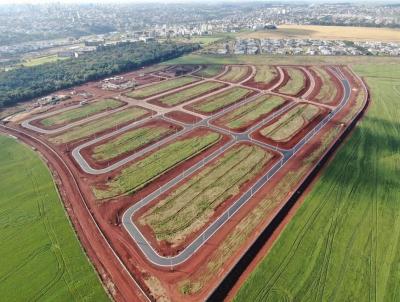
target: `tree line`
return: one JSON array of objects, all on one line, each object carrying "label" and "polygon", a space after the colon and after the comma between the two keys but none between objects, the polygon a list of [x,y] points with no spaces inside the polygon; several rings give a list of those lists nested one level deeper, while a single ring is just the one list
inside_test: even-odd
[{"label": "tree line", "polygon": [[98,47],[97,51],[81,55],[78,58],[65,60],[31,67],[22,67],[5,72],[0,72],[0,108],[9,106],[54,92],[58,90],[67,88],[87,82],[100,79],[118,73],[130,71],[138,68],[178,57],[186,53],[191,52],[200,48],[199,44],[176,43],[168,41],[163,43],[153,42],[144,43],[144,42],[125,43],[111,46],[102,46]]}]

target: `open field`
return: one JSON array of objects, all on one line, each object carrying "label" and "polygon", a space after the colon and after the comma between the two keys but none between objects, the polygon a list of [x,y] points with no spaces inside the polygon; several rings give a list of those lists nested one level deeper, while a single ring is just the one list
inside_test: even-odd
[{"label": "open field", "polygon": [[208,78],[216,76],[224,70],[224,65],[206,65],[202,67],[202,69],[196,72],[195,75],[206,78]]},{"label": "open field", "polygon": [[276,39],[285,38],[309,39],[326,40],[338,40],[361,41],[375,41],[396,42],[400,41],[400,29],[361,27],[337,26],[300,25],[279,25],[277,30],[269,31],[245,32],[236,34],[239,38],[255,38],[259,39],[272,38]]},{"label": "open field", "polygon": [[235,83],[237,83],[245,79],[245,78],[248,74],[249,76],[250,70],[249,66],[229,66],[227,72],[220,77],[219,78],[220,80]]},{"label": "open field", "polygon": [[199,112],[208,114],[213,113],[225,107],[235,103],[243,99],[247,96],[251,95],[253,92],[252,90],[241,87],[234,87],[214,95],[203,99],[195,103],[188,106],[188,108],[193,109]]},{"label": "open field", "polygon": [[158,202],[143,215],[139,220],[141,224],[150,226],[158,241],[164,240],[173,246],[175,246],[184,241],[187,236],[201,229],[209,220],[213,215],[218,207],[221,207],[226,200],[230,197],[238,194],[242,185],[251,179],[260,172],[273,155],[257,146],[239,145],[231,149],[215,162],[211,164],[196,175],[188,179],[185,183],[174,190],[165,198]]},{"label": "open field", "polygon": [[144,99],[151,96],[177,88],[183,86],[199,81],[199,79],[194,77],[187,76],[165,81],[159,83],[134,90],[125,94],[126,96],[137,99]]},{"label": "open field", "polygon": [[58,57],[58,55],[54,54],[56,55],[51,55],[40,57],[38,57],[27,59],[21,64],[26,67],[31,67],[43,64],[55,62],[61,60],[65,60],[70,58],[66,57]]},{"label": "open field", "polygon": [[123,133],[112,139],[94,147],[91,156],[95,161],[102,161],[111,160],[121,155],[131,152],[133,152],[163,138],[176,132],[177,129],[166,123],[164,124],[154,125],[150,124],[142,126],[143,127],[133,129]]},{"label": "open field", "polygon": [[285,76],[288,76],[288,79],[286,83],[282,86],[277,89],[278,93],[286,94],[294,96],[298,95],[305,87],[306,85],[306,79],[304,74],[300,69],[292,67],[285,67],[284,70]]},{"label": "open field", "polygon": [[160,175],[168,171],[178,164],[196,155],[215,144],[222,137],[217,133],[210,131],[204,134],[179,140],[165,146],[123,169],[117,176],[112,179],[102,188],[94,187],[93,192],[98,199],[110,198],[135,192]]},{"label": "open field", "polygon": [[38,155],[29,148],[19,143],[14,139],[0,135],[0,170],[3,178],[0,184],[0,204],[1,208],[0,223],[0,230],[2,243],[0,249],[2,259],[0,267],[0,284],[1,300],[6,301],[89,301],[109,301],[93,268],[89,262],[75,235],[57,192],[50,173]]},{"label": "open field", "polygon": [[149,111],[143,108],[136,107],[132,107],[89,122],[79,126],[76,126],[58,135],[50,137],[49,141],[55,144],[62,144],[70,142],[84,138],[106,130],[110,128],[117,127],[127,123],[132,122],[141,118],[150,113]]},{"label": "open field", "polygon": [[260,134],[265,137],[277,142],[287,142],[293,138],[299,131],[305,127],[320,113],[321,109],[315,105],[309,104],[299,104],[282,115],[274,122],[266,127],[265,127],[260,130]]},{"label": "open field", "polygon": [[226,86],[224,83],[209,81],[211,82],[206,82],[198,84],[175,93],[169,94],[153,101],[153,103],[157,103],[166,107],[170,107],[181,104],[185,102],[195,98],[214,91]]},{"label": "open field", "polygon": [[58,114],[39,120],[39,123],[43,126],[48,127],[62,125],[99,113],[103,111],[114,109],[123,105],[124,103],[118,100],[114,99],[105,99],[85,104],[80,107],[74,109],[68,110]]},{"label": "open field", "polygon": [[326,69],[321,66],[314,66],[310,69],[315,72],[317,76],[321,79],[322,83],[321,89],[320,89],[318,93],[315,97],[314,99],[319,102],[326,104],[331,104],[335,99],[338,93],[338,89],[334,82],[331,75],[330,75]]},{"label": "open field", "polygon": [[400,197],[400,182],[398,176],[400,157],[399,125],[400,113],[398,103],[399,97],[400,70],[398,65],[384,66],[365,64],[354,67],[356,71],[366,79],[372,94],[371,107],[346,144],[340,148],[334,159],[327,167],[319,180],[305,198],[304,202],[267,255],[258,266],[238,293],[236,301],[257,301],[296,300],[343,301],[356,299],[360,301],[398,301],[400,297],[400,277],[398,267],[400,256],[399,242],[400,236],[400,205],[397,201]]},{"label": "open field", "polygon": [[232,130],[241,130],[246,129],[257,121],[265,117],[270,113],[279,108],[286,103],[286,100],[279,96],[267,95],[262,95],[256,99],[222,116],[215,121],[216,125],[220,125]]},{"label": "open field", "polygon": [[267,89],[274,83],[275,83],[278,78],[278,73],[277,69],[273,66],[269,65],[257,65],[256,68],[256,73],[253,78],[252,78],[245,83],[245,85],[246,85],[260,89]]}]

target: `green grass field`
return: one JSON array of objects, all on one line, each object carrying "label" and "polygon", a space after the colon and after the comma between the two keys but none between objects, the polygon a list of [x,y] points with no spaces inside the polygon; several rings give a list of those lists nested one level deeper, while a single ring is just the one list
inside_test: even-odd
[{"label": "green grass field", "polygon": [[363,64],[355,67],[356,72],[365,77],[372,94],[371,106],[348,140],[339,150],[309,194],[270,252],[261,262],[238,293],[236,301],[400,301],[400,250],[399,246],[400,232],[400,174],[400,106],[400,69],[398,64],[388,65]]},{"label": "green grass field", "polygon": [[49,55],[47,56],[39,57],[28,59],[21,64],[26,67],[31,67],[43,64],[57,62],[55,61],[70,59],[67,57],[58,57],[58,55]]},{"label": "green grass field", "polygon": [[327,104],[331,103],[335,97],[337,93],[337,89],[334,83],[331,78],[330,74],[322,67],[317,66],[313,66],[311,69],[321,78],[322,82],[322,86],[315,98],[317,101],[322,103]]},{"label": "green grass field", "polygon": [[246,66],[230,66],[228,72],[227,72],[220,77],[219,78],[220,80],[234,83],[238,83],[239,82],[245,78],[249,71],[250,67]]},{"label": "green grass field", "polygon": [[257,83],[263,84],[267,84],[271,82],[278,74],[277,70],[272,66],[264,65],[257,65],[256,68],[256,73],[254,78],[253,81]]},{"label": "green grass field", "polygon": [[232,111],[218,119],[218,122],[222,124],[231,129],[237,129],[248,125],[263,116],[265,116],[277,108],[285,103],[285,99],[279,96],[267,95],[262,95],[253,101],[246,104]]},{"label": "green grass field", "polygon": [[1,256],[0,275],[0,292],[2,301],[105,301],[109,300],[93,268],[89,262],[75,235],[74,231],[67,217],[49,171],[38,155],[29,148],[8,137],[0,135],[0,169],[2,176],[0,184],[0,235],[1,239],[0,252]]},{"label": "green grass field", "polygon": [[272,154],[269,153],[257,146],[242,145],[231,149],[227,152],[219,159],[196,175],[192,177],[185,183],[172,192],[168,197],[158,203],[146,212],[140,220],[141,224],[148,224],[156,236],[157,240],[167,240],[171,245],[176,245],[183,241],[189,235],[203,227],[214,213],[216,208],[220,206],[227,198],[239,194],[240,187],[259,173],[267,162],[272,158]]},{"label": "green grass field", "polygon": [[216,76],[223,71],[224,67],[224,65],[219,65],[213,64],[215,65],[207,65],[197,72],[194,74],[201,77],[208,78]]},{"label": "green grass field", "polygon": [[321,109],[312,104],[299,104],[294,107],[279,117],[277,121],[270,125],[260,130],[260,134],[266,137],[275,141],[286,142],[293,138],[302,128],[306,126],[317,116]]},{"label": "green grass field", "polygon": [[172,128],[165,126],[153,126],[149,125],[149,126],[142,127],[135,129],[130,130],[124,133],[119,135],[113,139],[106,142],[102,144],[98,145],[93,149],[92,158],[98,161],[103,161],[112,159],[120,155],[128,152],[132,152],[140,148],[158,140],[166,136],[175,132],[176,130]]},{"label": "green grass field", "polygon": [[170,170],[180,163],[198,154],[207,149],[219,141],[222,135],[212,132],[190,138],[175,141],[174,143],[169,144],[150,154],[142,160],[136,162],[125,168],[115,177],[106,183],[106,188],[101,188],[93,187],[93,192],[97,199],[103,199],[110,198],[135,192],[162,174]]},{"label": "green grass field", "polygon": [[116,126],[130,122],[132,122],[142,117],[149,112],[145,109],[132,107],[126,109],[95,120],[89,122],[82,125],[77,126],[73,127],[66,131],[56,136],[50,137],[49,141],[56,144],[61,144],[66,143],[77,140],[87,137]]},{"label": "green grass field", "polygon": [[278,90],[280,92],[279,93],[291,95],[296,95],[305,87],[306,81],[305,77],[303,73],[300,69],[296,68],[288,67],[284,69],[288,72],[289,77],[290,77],[288,82]]},{"label": "green grass field", "polygon": [[156,84],[137,89],[125,94],[126,96],[137,99],[144,99],[152,96],[158,94],[183,86],[199,81],[199,79],[194,77],[187,76],[181,77],[174,79],[163,81]]},{"label": "green grass field", "polygon": [[182,90],[181,91],[164,96],[157,100],[167,106],[173,106],[181,104],[192,99],[200,96],[205,94],[210,91],[221,88],[225,86],[223,83],[210,81],[211,82],[204,82]]},{"label": "green grass field", "polygon": [[232,104],[241,100],[251,93],[252,90],[241,87],[234,87],[214,95],[203,99],[193,104],[192,108],[200,112],[205,113],[211,113],[215,112],[224,107]]},{"label": "green grass field", "polygon": [[47,127],[69,123],[95,114],[107,110],[111,110],[121,106],[123,103],[115,99],[105,99],[89,103],[77,108],[68,110],[58,114],[47,117],[40,121],[42,125]]}]

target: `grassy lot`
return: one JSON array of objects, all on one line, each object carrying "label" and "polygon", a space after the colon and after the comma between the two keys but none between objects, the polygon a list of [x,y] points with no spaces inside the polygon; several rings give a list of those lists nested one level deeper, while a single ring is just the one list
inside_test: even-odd
[{"label": "grassy lot", "polygon": [[93,192],[97,199],[111,198],[132,193],[143,187],[151,181],[174,167],[180,163],[200,153],[219,141],[221,135],[213,132],[209,132],[204,135],[183,139],[167,145],[149,155],[143,159],[125,168],[115,177],[106,183],[107,189],[102,189],[93,187]]},{"label": "grassy lot", "polygon": [[326,104],[328,104],[332,102],[337,93],[337,89],[333,81],[332,80],[330,75],[323,67],[313,66],[311,69],[321,78],[322,82],[322,86],[319,92],[316,96],[315,99],[320,102]]},{"label": "grassy lot", "polygon": [[1,240],[0,251],[1,257],[0,276],[1,301],[109,301],[93,268],[89,262],[75,235],[74,231],[67,217],[49,171],[37,154],[27,147],[10,138],[0,135],[0,170],[3,178],[0,184],[0,232]]},{"label": "grassy lot", "polygon": [[249,66],[230,66],[228,72],[221,76],[219,79],[223,81],[229,81],[227,82],[237,83],[244,79],[248,73],[250,68]]},{"label": "grassy lot", "polygon": [[158,203],[144,214],[140,221],[143,224],[147,224],[154,232],[158,240],[165,240],[174,245],[183,241],[188,236],[205,225],[218,207],[229,197],[239,194],[240,187],[260,172],[265,164],[272,158],[272,154],[269,153],[257,146],[252,146],[242,145],[228,151],[218,160],[204,169],[198,174],[192,177],[185,183],[172,192],[168,197]]},{"label": "grassy lot", "polygon": [[167,95],[160,98],[159,101],[165,105],[170,106],[174,106],[183,103],[192,99],[200,96],[206,93],[215,89],[221,88],[226,85],[219,82],[215,82],[209,81],[211,82],[204,82],[182,90],[178,92]]},{"label": "grassy lot", "polygon": [[142,117],[149,112],[145,109],[133,107],[126,109],[92,121],[78,126],[73,127],[66,131],[56,136],[50,137],[49,141],[56,144],[61,144],[66,143],[87,137],[116,126],[130,122],[132,122]]},{"label": "grassy lot", "polygon": [[260,65],[256,66],[256,73],[254,78],[254,82],[259,83],[267,84],[271,82],[278,74],[277,70],[272,66],[264,65]]},{"label": "grassy lot", "polygon": [[400,169],[400,112],[399,108],[400,90],[400,65],[384,66],[366,64],[355,67],[356,71],[366,79],[372,93],[372,103],[366,115],[352,134],[348,142],[339,150],[297,212],[269,253],[262,261],[238,293],[235,301],[273,301],[280,300],[313,301],[400,301],[400,250],[399,246],[400,232],[400,180],[398,176]]},{"label": "grassy lot", "polygon": [[160,82],[159,83],[134,90],[126,94],[126,96],[137,99],[144,99],[151,96],[158,94],[183,86],[193,83],[199,80],[198,78],[187,76],[181,77],[174,79],[169,80]]},{"label": "grassy lot", "polygon": [[208,78],[216,76],[223,71],[224,67],[224,65],[219,65],[213,64],[215,65],[207,65],[197,72],[194,74],[201,77]]},{"label": "grassy lot", "polygon": [[106,142],[95,147],[93,151],[92,157],[98,161],[103,161],[112,159],[120,155],[128,152],[132,152],[140,148],[158,140],[166,136],[175,132],[175,129],[164,126],[153,126],[149,125],[149,126],[142,127],[135,129],[130,130],[124,133],[119,135],[113,139]]},{"label": "grassy lot", "polygon": [[219,118],[219,121],[227,127],[231,129],[235,129],[246,126],[250,124],[262,116],[265,116],[284,103],[286,100],[279,96],[267,95],[262,95],[253,101],[248,103],[229,113]]},{"label": "grassy lot", "polygon": [[234,87],[212,96],[211,96],[193,104],[193,108],[198,111],[205,113],[212,113],[222,108],[232,104],[241,100],[251,93],[252,90],[241,87]]},{"label": "grassy lot", "polygon": [[282,115],[281,115],[277,121],[270,125],[266,127],[261,129],[260,133],[264,136],[275,141],[286,142],[293,138],[302,128],[308,125],[308,123],[312,121],[320,111],[320,108],[314,105],[310,104],[299,104]]},{"label": "grassy lot", "polygon": [[49,56],[38,57],[27,59],[22,65],[26,67],[31,67],[47,63],[52,63],[61,60],[65,60],[70,58],[66,57],[58,57],[58,55],[47,55]]},{"label": "grassy lot", "polygon": [[300,25],[279,25],[277,30],[271,31],[243,32],[237,35],[241,38],[255,38],[259,39],[272,38],[288,38],[307,39],[330,40],[368,41],[375,41],[398,42],[400,41],[400,30],[398,29],[383,28],[361,27],[337,26]]},{"label": "grassy lot", "polygon": [[288,72],[289,77],[289,81],[282,87],[277,90],[281,93],[291,95],[296,95],[305,87],[306,81],[305,76],[302,71],[297,68],[294,68],[288,67],[284,69]]},{"label": "grassy lot", "polygon": [[102,111],[114,109],[122,105],[122,102],[114,99],[106,99],[93,102],[89,103],[77,108],[68,110],[58,114],[50,116],[40,121],[41,124],[48,127],[51,126],[59,125],[72,122],[93,115]]}]

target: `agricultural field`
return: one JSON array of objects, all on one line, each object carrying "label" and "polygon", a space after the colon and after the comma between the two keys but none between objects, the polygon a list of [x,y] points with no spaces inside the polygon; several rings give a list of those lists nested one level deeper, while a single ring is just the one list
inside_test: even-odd
[{"label": "agricultural field", "polygon": [[163,81],[159,83],[148,86],[134,90],[124,94],[127,96],[136,99],[144,99],[160,93],[162,93],[174,89],[187,85],[188,85],[200,80],[198,78],[189,76],[181,77],[169,80]]},{"label": "agricultural field", "polygon": [[209,78],[214,77],[223,72],[224,68],[224,65],[219,65],[213,64],[215,65],[206,65],[201,68],[203,69],[201,69],[195,73],[193,74],[204,78]]},{"label": "agricultural field", "polygon": [[183,103],[195,98],[214,91],[226,86],[224,83],[210,81],[208,82],[204,82],[171,94],[166,95],[160,98],[153,101],[153,103],[159,104],[164,106],[169,107],[175,106]]},{"label": "agricultural field", "polygon": [[253,93],[253,91],[249,89],[241,87],[234,87],[229,89],[211,96],[203,99],[189,106],[189,108],[201,113],[210,114],[218,111],[226,107],[242,100]]},{"label": "agricultural field", "polygon": [[315,100],[324,104],[330,104],[334,102],[336,97],[339,92],[337,87],[332,77],[324,67],[320,66],[314,66],[310,69],[320,78],[322,82],[322,84],[321,88],[318,93],[314,98]]},{"label": "agricultural field", "polygon": [[106,188],[93,188],[93,192],[97,199],[103,199],[116,197],[122,195],[133,193],[141,188],[157,177],[171,169],[183,161],[195,156],[216,143],[220,140],[221,135],[210,131],[204,134],[179,140],[167,145],[152,153],[140,160],[123,169],[116,177],[107,182]]},{"label": "agricultural field", "polygon": [[246,104],[224,115],[216,120],[215,121],[216,125],[220,125],[232,130],[239,131],[243,129],[246,129],[257,121],[267,116],[274,111],[278,109],[287,102],[283,97],[265,94]]},{"label": "agricultural field", "polygon": [[133,152],[172,134],[178,132],[177,128],[167,124],[168,123],[163,124],[159,123],[158,125],[150,124],[137,128],[132,129],[123,133],[112,139],[94,147],[91,156],[95,161],[104,161],[111,160],[126,153]]},{"label": "agricultural field", "polygon": [[158,241],[166,241],[173,247],[183,242],[187,236],[199,230],[207,223],[214,213],[216,208],[220,207],[229,197],[237,195],[244,183],[250,181],[254,176],[258,174],[273,156],[272,154],[257,146],[242,145],[232,148],[219,159],[208,166],[196,175],[188,179],[185,183],[174,190],[165,198],[157,203],[142,216],[139,220],[141,224],[150,226],[150,227]]},{"label": "agricultural field", "polygon": [[270,87],[271,85],[278,77],[279,76],[276,67],[269,65],[257,65],[256,68],[256,72],[253,78],[252,78],[244,84],[246,84],[246,85],[260,89],[266,89]]},{"label": "agricultural field", "polygon": [[343,145],[323,172],[320,179],[305,198],[303,203],[269,252],[260,263],[237,294],[235,301],[317,300],[347,301],[352,300],[367,301],[372,299],[376,301],[398,301],[400,297],[400,277],[398,267],[400,256],[399,242],[400,226],[400,206],[397,201],[400,197],[400,182],[398,176],[400,158],[399,125],[400,113],[398,104],[400,76],[398,65],[389,66],[385,65],[364,64],[355,66],[355,71],[365,78],[372,95],[372,101],[364,119],[360,122],[347,142]]},{"label": "agricultural field", "polygon": [[282,115],[273,123],[261,129],[260,132],[261,135],[267,138],[277,142],[287,142],[291,140],[298,132],[309,124],[313,120],[318,116],[321,111],[320,108],[312,104],[299,104]]},{"label": "agricultural field", "polygon": [[116,127],[123,125],[127,123],[133,122],[149,114],[149,111],[143,108],[135,107],[131,107],[126,109],[98,119],[88,122],[82,125],[73,127],[58,135],[50,137],[49,141],[55,144],[63,144],[82,139],[101,132],[111,128]]},{"label": "agricultural field", "polygon": [[300,69],[292,67],[287,67],[283,70],[287,73],[285,74],[288,78],[288,81],[282,86],[277,89],[279,93],[295,96],[297,95],[305,88],[306,84],[306,79],[304,74]]},{"label": "agricultural field", "polygon": [[249,66],[230,66],[228,67],[228,71],[218,78],[221,80],[233,83],[238,83],[243,80],[250,74],[251,70]]},{"label": "agricultural field", "polygon": [[40,125],[45,127],[49,127],[63,125],[79,120],[83,118],[88,117],[101,112],[114,109],[120,107],[125,103],[115,99],[104,99],[101,100],[82,105],[80,107],[72,109],[50,116],[39,121]]},{"label": "agricultural field", "polygon": [[67,57],[59,57],[59,56],[55,54],[56,55],[51,55],[39,57],[31,58],[26,59],[22,64],[23,66],[28,67],[33,67],[35,66],[58,61],[70,59]]},{"label": "agricultural field", "polygon": [[110,301],[107,296],[92,266],[86,257],[69,221],[49,171],[38,155],[29,148],[13,139],[0,134],[0,170],[3,176],[0,185],[0,203],[1,207],[0,230],[2,243],[0,249],[2,259],[0,267],[0,284],[1,300],[6,301],[32,301],[36,300],[59,301],[85,300],[98,301]]}]

